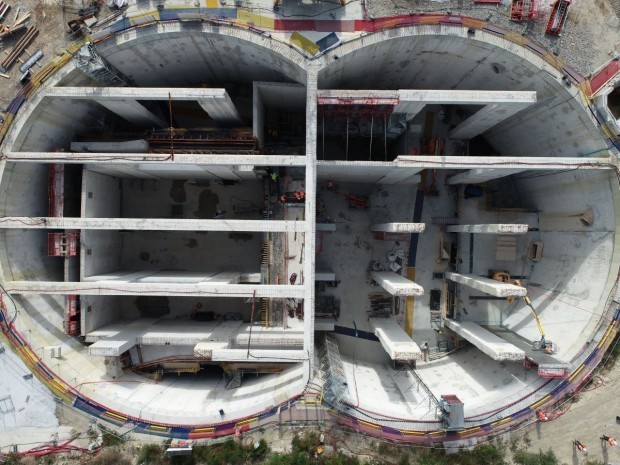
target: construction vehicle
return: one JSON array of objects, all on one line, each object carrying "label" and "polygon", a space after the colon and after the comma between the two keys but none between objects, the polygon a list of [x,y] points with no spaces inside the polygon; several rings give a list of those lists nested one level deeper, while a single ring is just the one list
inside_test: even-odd
[{"label": "construction vehicle", "polygon": [[[525,303],[530,309],[535,319],[538,330],[541,336],[540,340],[534,342],[532,346],[533,350],[541,350],[548,354],[556,353],[556,348],[554,343],[546,339],[544,327],[541,320],[531,302],[531,300],[527,295],[522,297]],[[493,279],[501,282],[513,284],[516,286],[523,287],[520,280],[511,278],[508,272],[498,271],[493,274]],[[511,296],[507,298],[508,303],[513,303],[517,297]]]}]

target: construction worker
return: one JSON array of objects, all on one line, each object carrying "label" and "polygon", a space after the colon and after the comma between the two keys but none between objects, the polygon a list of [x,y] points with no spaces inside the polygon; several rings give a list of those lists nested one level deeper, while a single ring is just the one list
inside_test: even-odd
[{"label": "construction worker", "polygon": [[300,192],[296,191],[295,190],[294,195],[295,199],[299,201],[301,201],[301,196]]},{"label": "construction worker", "polygon": [[271,171],[270,173],[270,177],[272,182],[276,183],[278,178],[278,174],[277,171]]},{"label": "construction worker", "polygon": [[606,441],[606,442],[610,447],[614,447],[617,446],[617,442],[614,438],[604,435],[599,439]]},{"label": "construction worker", "polygon": [[286,203],[287,199],[286,194],[282,194],[280,197],[280,201],[283,203]]},{"label": "construction worker", "polygon": [[547,415],[542,411],[537,409],[536,414],[539,421],[548,421],[549,419]]},{"label": "construction worker", "polygon": [[576,439],[574,439],[573,442],[574,446],[581,452],[587,452],[586,446]]}]

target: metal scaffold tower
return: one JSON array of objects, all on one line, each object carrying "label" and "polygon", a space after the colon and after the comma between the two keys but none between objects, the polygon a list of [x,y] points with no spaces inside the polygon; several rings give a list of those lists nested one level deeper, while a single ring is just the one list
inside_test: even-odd
[{"label": "metal scaffold tower", "polygon": [[520,21],[532,19],[537,13],[537,5],[536,0],[512,0],[510,14],[510,20],[515,21]]},{"label": "metal scaffold tower", "polygon": [[333,336],[326,335],[324,340],[320,347],[319,352],[320,368],[323,378],[323,399],[328,405],[335,406],[340,403],[342,399],[346,397],[348,393],[348,387],[341,358],[336,340]]},{"label": "metal scaffold tower", "polygon": [[92,43],[87,43],[80,48],[73,58],[76,67],[93,79],[108,86],[119,87],[124,87],[129,86],[129,80],[105,61],[97,52]]}]

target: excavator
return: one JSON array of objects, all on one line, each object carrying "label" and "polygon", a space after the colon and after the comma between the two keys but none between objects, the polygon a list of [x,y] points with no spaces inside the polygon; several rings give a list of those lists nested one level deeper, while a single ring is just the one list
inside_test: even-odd
[{"label": "excavator", "polygon": [[[544,327],[541,320],[533,306],[530,299],[527,295],[522,297],[525,303],[530,309],[535,319],[541,338],[539,341],[535,341],[532,346],[533,350],[541,350],[548,354],[556,353],[556,348],[554,343],[546,339]],[[516,286],[523,287],[520,280],[511,278],[508,272],[500,271],[494,273],[492,279],[505,283],[510,283]],[[512,296],[507,298],[508,303],[513,303],[517,297]]]}]

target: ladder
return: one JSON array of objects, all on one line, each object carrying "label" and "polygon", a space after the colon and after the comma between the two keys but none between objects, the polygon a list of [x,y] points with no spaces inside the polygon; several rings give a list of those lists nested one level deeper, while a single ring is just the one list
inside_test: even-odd
[{"label": "ladder", "polygon": [[546,29],[545,34],[554,35],[560,35],[567,18],[568,8],[571,4],[571,0],[557,0],[553,5],[549,20]]}]

